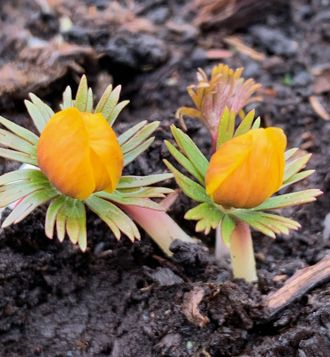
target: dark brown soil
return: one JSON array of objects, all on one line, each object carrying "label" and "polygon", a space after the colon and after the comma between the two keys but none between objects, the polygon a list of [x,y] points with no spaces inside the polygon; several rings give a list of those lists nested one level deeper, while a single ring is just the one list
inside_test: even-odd
[{"label": "dark brown soil", "polygon": [[[195,26],[193,7],[189,1],[139,0],[132,10],[107,10],[108,0],[54,0],[48,1],[4,0],[0,2],[0,114],[31,127],[21,101],[32,90],[56,107],[66,83],[75,86],[81,71],[86,71],[98,96],[110,80],[123,84],[125,97],[132,101],[116,126],[118,133],[142,119],[162,121],[156,140],[151,149],[127,169],[133,174],[147,174],[165,171],[159,156],[169,158],[162,139],[169,138],[169,125],[175,122],[173,114],[178,107],[191,103],[184,88],[194,80],[196,67],[208,70],[218,61],[210,60],[208,50],[226,48],[232,56],[224,61],[231,66],[245,66],[245,75],[263,83],[265,100],[256,107],[266,125],[279,125],[287,131],[290,146],[301,146],[314,154],[310,166],[317,170],[310,180],[299,186],[320,188],[325,194],[314,204],[292,209],[287,212],[302,223],[302,229],[288,237],[280,237],[274,241],[256,234],[255,243],[259,281],[257,286],[232,279],[228,263],[219,264],[201,247],[175,244],[173,260],[167,259],[147,236],[133,246],[125,237],[118,243],[102,222],[93,215],[89,215],[89,250],[83,254],[69,243],[48,240],[43,233],[44,208],[39,210],[20,224],[2,231],[0,237],[0,356],[101,356],[122,357],[249,356],[326,357],[330,355],[330,284],[324,282],[272,318],[268,318],[262,303],[263,296],[277,289],[299,269],[318,262],[330,252],[330,244],[322,235],[324,218],[330,210],[330,145],[330,123],[315,113],[309,97],[315,95],[328,112],[326,105],[330,92],[321,80],[330,81],[330,4],[328,0],[303,0],[279,1],[256,14],[247,11],[244,22],[237,17],[200,29]],[[198,290],[205,294],[199,307],[202,318],[210,320],[204,327],[198,327],[187,320],[182,311],[190,292]],[[245,44],[265,55],[264,59],[256,61],[246,54],[226,46],[225,38],[229,35],[239,36]],[[194,224],[183,220],[184,213],[193,203],[182,196],[170,213],[190,235],[194,235]],[[190,133],[205,153],[209,153],[208,134],[197,121],[187,120]],[[1,160],[2,173],[16,166]],[[214,238],[212,234],[202,240],[212,248]],[[74,25],[66,32],[63,26],[69,17]]]}]

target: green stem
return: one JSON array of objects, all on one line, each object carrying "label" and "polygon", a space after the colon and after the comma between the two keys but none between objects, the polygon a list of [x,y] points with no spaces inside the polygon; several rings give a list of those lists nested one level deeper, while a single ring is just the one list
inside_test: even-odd
[{"label": "green stem", "polygon": [[248,282],[252,282],[257,281],[256,267],[252,239],[249,225],[239,220],[232,234],[230,247],[231,259],[232,264],[233,274],[235,278],[240,278],[244,279]]},{"label": "green stem", "polygon": [[185,242],[192,243],[196,243],[196,241],[186,234],[170,216],[164,211],[159,211],[148,208],[130,205],[121,205],[121,208],[136,222],[143,228],[146,232],[158,245],[162,249],[166,255],[171,256],[172,254],[169,248],[172,242],[177,239]]}]

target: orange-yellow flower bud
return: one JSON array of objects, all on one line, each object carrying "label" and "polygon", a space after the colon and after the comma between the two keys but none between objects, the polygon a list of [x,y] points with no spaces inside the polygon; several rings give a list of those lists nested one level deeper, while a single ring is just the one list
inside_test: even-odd
[{"label": "orange-yellow flower bud", "polygon": [[39,167],[57,189],[65,195],[78,199],[85,199],[94,192],[104,190],[111,192],[115,189],[121,176],[123,165],[123,155],[115,133],[101,113],[92,114],[94,113],[81,112],[75,108],[68,108],[57,113],[50,119],[41,134],[37,149],[37,155]]},{"label": "orange-yellow flower bud", "polygon": [[211,158],[209,166],[206,175],[206,190],[208,194],[217,203],[225,207],[246,208],[256,207],[268,198],[280,188],[283,181],[285,161],[284,153],[286,146],[286,137],[283,131],[278,128],[269,128],[265,129],[255,129],[251,130],[245,134],[238,136],[221,145]]}]

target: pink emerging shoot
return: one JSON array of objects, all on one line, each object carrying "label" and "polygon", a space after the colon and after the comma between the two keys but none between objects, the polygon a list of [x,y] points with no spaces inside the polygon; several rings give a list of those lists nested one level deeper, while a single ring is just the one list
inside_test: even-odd
[{"label": "pink emerging shoot", "polygon": [[241,76],[244,68],[239,68],[234,70],[223,64],[219,64],[212,69],[210,81],[202,69],[198,69],[197,76],[198,84],[191,85],[187,88],[188,92],[194,103],[195,107],[180,107],[175,115],[182,120],[184,116],[189,116],[201,120],[209,130],[212,137],[212,142],[216,139],[220,119],[226,107],[233,112],[238,113],[248,104],[260,100],[259,97],[254,96],[255,92],[262,86],[251,79],[245,80]]},{"label": "pink emerging shoot", "polygon": [[131,218],[143,228],[146,232],[159,246],[167,255],[171,256],[172,254],[169,249],[172,242],[177,239],[187,242],[191,243],[195,243],[196,241],[187,235],[169,215],[165,211],[161,211],[143,207],[131,205],[121,205],[121,209],[127,213]]}]

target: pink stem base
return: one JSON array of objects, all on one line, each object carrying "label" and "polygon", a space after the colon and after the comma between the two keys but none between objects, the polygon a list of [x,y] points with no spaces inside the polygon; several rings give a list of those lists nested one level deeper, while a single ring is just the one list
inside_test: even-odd
[{"label": "pink stem base", "polygon": [[158,245],[168,256],[173,255],[169,248],[172,242],[177,239],[186,242],[192,243],[196,243],[194,239],[187,235],[169,215],[164,211],[159,211],[148,208],[136,206],[128,205],[121,205],[121,207],[135,222],[143,228],[146,232]]},{"label": "pink stem base", "polygon": [[222,238],[220,225],[216,228],[215,247],[215,256],[217,260],[221,261],[228,258],[230,254],[229,248],[227,246],[224,242]]},{"label": "pink stem base", "polygon": [[246,223],[242,222],[238,222],[234,231],[232,235],[231,240],[230,249],[233,272],[235,278],[240,278],[244,279],[248,282],[252,282],[257,281],[256,267],[252,239],[251,235],[250,228]]},{"label": "pink stem base", "polygon": [[210,131],[211,137],[211,155],[216,152],[217,148],[217,131]]}]

